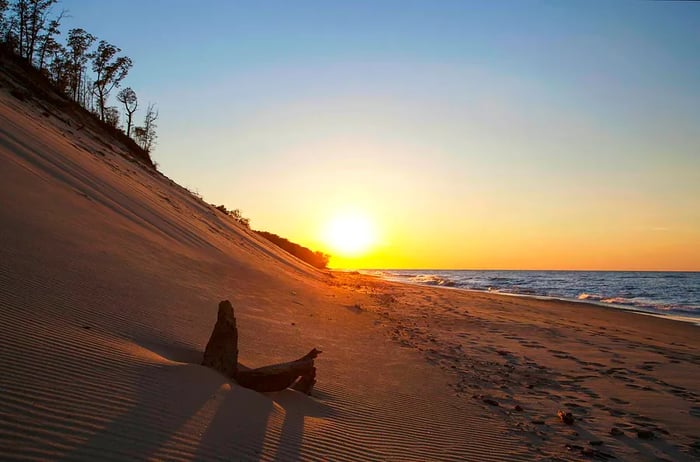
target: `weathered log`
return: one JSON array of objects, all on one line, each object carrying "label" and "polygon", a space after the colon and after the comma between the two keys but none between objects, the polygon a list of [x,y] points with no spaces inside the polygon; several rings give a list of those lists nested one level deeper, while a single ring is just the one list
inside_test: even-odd
[{"label": "weathered log", "polygon": [[210,367],[231,378],[235,378],[237,374],[238,358],[238,336],[235,317],[232,305],[227,299],[219,303],[217,320],[205,350],[202,365]]},{"label": "weathered log", "polygon": [[249,370],[241,370],[238,366],[238,336],[235,317],[232,305],[226,300],[219,303],[218,317],[204,354],[202,365],[208,366],[233,379],[241,386],[261,392],[279,391],[291,387],[309,395],[315,383],[316,370],[314,366],[314,359],[322,352],[314,348],[304,356],[296,360]]},{"label": "weathered log", "polygon": [[293,386],[294,389],[309,394],[315,383],[316,370],[314,366],[314,360],[321,352],[314,348],[306,355],[294,361],[272,365],[245,371],[239,371],[236,380],[241,386],[262,392],[278,391]]}]

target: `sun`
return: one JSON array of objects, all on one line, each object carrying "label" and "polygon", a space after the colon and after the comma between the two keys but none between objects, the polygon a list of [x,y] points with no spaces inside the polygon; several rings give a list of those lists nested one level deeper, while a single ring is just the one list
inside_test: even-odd
[{"label": "sun", "polygon": [[326,226],[323,235],[323,240],[329,248],[331,253],[340,256],[351,257],[358,256],[369,250],[376,240],[376,232],[372,222],[367,216],[357,212],[344,212],[338,214],[329,221]]}]

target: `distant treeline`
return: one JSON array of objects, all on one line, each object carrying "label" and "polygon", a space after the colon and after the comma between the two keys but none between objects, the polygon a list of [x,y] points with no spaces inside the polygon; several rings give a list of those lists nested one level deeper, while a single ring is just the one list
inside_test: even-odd
[{"label": "distant treeline", "polygon": [[254,231],[259,235],[280,247],[296,257],[318,268],[325,269],[329,261],[330,256],[319,251],[313,251],[298,244],[292,242],[275,234],[263,231]]},{"label": "distant treeline", "polygon": [[[331,256],[318,251],[313,251],[305,247],[290,241],[275,234],[264,231],[252,230],[256,233],[296,257],[318,268],[325,269]],[[250,229],[250,219],[244,217],[239,209],[228,210],[225,205],[213,206],[220,212],[228,216],[246,228]]]},{"label": "distant treeline", "polygon": [[[54,12],[59,0],[0,0],[0,43],[4,49],[9,50],[26,63],[34,67],[49,80],[54,87],[94,115],[102,122],[115,130],[120,130],[135,141],[148,155],[153,149],[157,138],[155,122],[158,118],[158,112],[154,104],[148,104],[142,125],[136,126],[134,122],[134,114],[138,108],[139,102],[135,91],[129,87],[124,88],[116,94],[117,106],[110,106],[109,98],[113,91],[121,86],[133,64],[131,58],[119,55],[121,49],[87,32],[80,27],[69,30],[63,43],[59,41],[61,22],[67,11]],[[120,114],[123,110],[124,124],[120,121]]]}]

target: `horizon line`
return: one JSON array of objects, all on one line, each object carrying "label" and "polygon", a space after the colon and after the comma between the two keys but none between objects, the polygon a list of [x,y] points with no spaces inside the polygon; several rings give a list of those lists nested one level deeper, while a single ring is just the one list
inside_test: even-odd
[{"label": "horizon line", "polygon": [[654,273],[652,272],[677,273],[700,273],[700,269],[694,270],[670,270],[646,269],[642,270],[636,269],[484,269],[462,268],[457,269],[453,268],[365,268],[349,268],[331,267],[327,270],[350,271],[495,271],[529,271],[533,272],[537,271],[544,272],[639,272]]}]

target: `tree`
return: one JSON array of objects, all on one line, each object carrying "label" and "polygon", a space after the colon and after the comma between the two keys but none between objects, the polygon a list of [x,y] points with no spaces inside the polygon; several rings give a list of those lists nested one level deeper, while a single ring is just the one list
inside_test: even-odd
[{"label": "tree", "polygon": [[96,39],[96,37],[81,28],[75,28],[68,31],[67,41],[66,58],[65,58],[71,95],[74,100],[86,107],[87,101],[81,98],[81,94],[86,86],[84,80],[85,69],[88,61],[93,55],[88,51]]},{"label": "tree", "polygon": [[134,113],[138,107],[138,101],[137,96],[134,90],[129,87],[126,87],[120,91],[117,95],[117,100],[123,104],[125,112],[126,112],[127,124],[126,132],[127,136],[131,135],[132,122],[132,118]]},{"label": "tree", "polygon": [[10,27],[11,27],[10,34],[12,35],[11,39],[16,43],[17,52],[20,57],[25,57],[26,41],[26,33],[28,18],[29,5],[28,0],[16,0],[12,7],[12,12],[14,13],[14,17]]},{"label": "tree", "polygon": [[42,31],[46,28],[46,24],[51,7],[55,4],[57,0],[29,0],[29,7],[27,19],[26,36],[27,43],[26,46],[26,57],[28,61],[33,62],[35,52],[39,43]]},{"label": "tree", "polygon": [[45,30],[45,33],[39,37],[39,43],[37,51],[38,55],[37,59],[38,59],[37,65],[40,70],[42,70],[46,61],[47,56],[51,56],[55,50],[64,48],[53,37],[61,34],[59,29],[61,21],[66,11],[62,11],[56,18],[50,21],[48,26]]},{"label": "tree", "polygon": [[117,47],[102,40],[101,40],[93,57],[92,69],[96,76],[93,86],[93,92],[97,99],[99,114],[102,121],[105,121],[105,110],[107,98],[112,89],[119,86],[120,82],[125,78],[132,66],[132,60],[126,56],[116,57],[114,56],[122,50]]},{"label": "tree", "polygon": [[69,64],[66,57],[68,51],[59,43],[56,44],[46,51],[49,55],[48,74],[54,85],[62,92],[70,94],[70,82]]},{"label": "tree", "polygon": [[0,0],[0,33],[3,37],[0,40],[6,40],[6,35],[7,21],[5,17],[5,13],[9,5],[8,0]]},{"label": "tree", "polygon": [[34,55],[40,40],[41,32],[45,29],[51,7],[55,4],[57,0],[16,0],[12,6],[12,11],[14,14],[14,21],[12,25],[14,32],[14,39],[19,56],[33,64]]},{"label": "tree", "polygon": [[13,19],[7,15],[9,4],[9,0],[0,0],[0,42],[4,42],[5,45],[10,49],[14,49],[14,41],[12,33],[13,29]]},{"label": "tree", "polygon": [[157,138],[155,121],[158,119],[159,114],[154,104],[149,103],[144,120],[144,125],[141,127],[134,127],[134,137],[139,144],[146,152],[150,153],[155,145],[155,142]]}]

